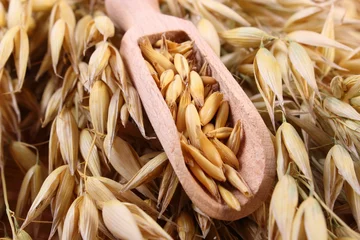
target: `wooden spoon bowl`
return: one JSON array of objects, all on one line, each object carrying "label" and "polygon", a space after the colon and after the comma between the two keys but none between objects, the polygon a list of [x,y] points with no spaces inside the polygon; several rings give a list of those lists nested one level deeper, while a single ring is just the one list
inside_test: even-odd
[{"label": "wooden spoon bowl", "polygon": [[[161,14],[156,0],[106,0],[106,8],[110,17],[116,25],[126,31],[121,43],[120,51],[128,70],[130,76],[140,96],[144,108],[157,136],[161,143],[183,188],[191,200],[199,209],[212,218],[231,221],[247,216],[257,209],[267,198],[273,186],[275,175],[275,158],[273,145],[268,130],[256,109],[239,85],[205,41],[201,38],[193,24],[188,21]],[[138,44],[141,38],[147,36],[153,43],[165,33],[168,39],[179,40],[186,40],[190,39],[194,41],[194,50],[201,54],[202,58],[208,62],[213,76],[218,82],[225,99],[229,101],[231,112],[231,118],[234,123],[238,120],[242,121],[244,133],[238,158],[240,162],[241,169],[239,171],[249,186],[254,196],[246,199],[238,190],[233,192],[241,204],[241,211],[236,211],[230,208],[224,203],[218,202],[200,186],[189,171],[184,161],[177,128],[167,105],[147,67]]]}]

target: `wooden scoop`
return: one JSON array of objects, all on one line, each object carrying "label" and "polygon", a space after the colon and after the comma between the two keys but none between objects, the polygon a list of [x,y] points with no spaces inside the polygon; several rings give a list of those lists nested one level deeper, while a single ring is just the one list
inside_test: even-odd
[{"label": "wooden scoop", "polygon": [[[106,0],[106,11],[115,24],[126,32],[122,40],[120,51],[129,72],[131,78],[139,94],[148,117],[163,147],[182,186],[193,203],[206,214],[213,218],[231,221],[247,216],[260,207],[261,203],[267,199],[272,188],[275,176],[275,159],[273,145],[268,130],[257,111],[242,89],[210,47],[201,37],[191,22],[174,17],[161,14],[156,0]],[[194,50],[199,52],[204,60],[208,62],[213,76],[218,82],[225,99],[229,101],[233,122],[240,119],[243,124],[244,136],[241,143],[239,158],[241,168],[239,172],[248,184],[254,196],[248,199],[237,191],[233,192],[241,204],[241,211],[236,211],[230,208],[224,203],[218,202],[202,188],[189,171],[184,161],[177,129],[169,109],[147,67],[138,44],[139,39],[145,36],[153,43],[160,38],[165,32],[168,39],[181,41],[194,40]]]}]

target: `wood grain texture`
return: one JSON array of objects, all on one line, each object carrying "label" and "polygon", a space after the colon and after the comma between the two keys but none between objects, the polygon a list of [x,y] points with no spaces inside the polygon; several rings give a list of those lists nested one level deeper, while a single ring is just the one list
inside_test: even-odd
[{"label": "wood grain texture", "polygon": [[[129,72],[131,78],[139,94],[148,117],[179,179],[182,186],[193,203],[209,216],[218,219],[232,221],[247,216],[259,207],[263,201],[267,199],[273,187],[275,175],[275,156],[272,142],[268,130],[257,111],[237,82],[208,45],[199,35],[196,28],[191,22],[173,17],[163,15],[157,12],[153,1],[127,0],[106,0],[107,12],[116,25],[122,27],[127,31],[122,41],[120,51]],[[208,63],[212,71],[212,76],[219,82],[220,90],[224,95],[225,100],[229,100],[233,122],[239,119],[243,123],[244,137],[241,143],[239,159],[241,167],[240,172],[248,184],[254,194],[253,198],[247,199],[238,192],[234,191],[241,204],[242,208],[239,212],[229,208],[225,203],[219,203],[208,194],[197,182],[192,176],[185,165],[179,140],[177,129],[170,112],[162,96],[150,74],[142,56],[138,43],[140,37],[149,36],[153,42],[160,37],[164,32],[171,38],[188,38],[195,41],[195,48]]]}]

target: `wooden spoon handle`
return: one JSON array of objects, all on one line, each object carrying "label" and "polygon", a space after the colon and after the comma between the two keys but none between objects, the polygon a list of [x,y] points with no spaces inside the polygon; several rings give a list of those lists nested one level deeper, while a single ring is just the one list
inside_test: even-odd
[{"label": "wooden spoon handle", "polygon": [[141,21],[148,19],[147,23],[142,24],[151,24],[151,18],[148,18],[152,15],[155,15],[160,12],[158,0],[107,0],[105,1],[107,13],[111,16],[116,25],[125,31],[127,30]]}]

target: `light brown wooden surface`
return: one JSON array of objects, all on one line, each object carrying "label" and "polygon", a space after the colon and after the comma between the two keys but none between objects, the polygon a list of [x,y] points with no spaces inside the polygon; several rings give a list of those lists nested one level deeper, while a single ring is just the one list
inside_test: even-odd
[{"label": "light brown wooden surface", "polygon": [[[140,96],[142,103],[152,125],[179,179],[182,186],[194,204],[211,217],[223,220],[235,220],[247,216],[259,207],[264,200],[268,197],[273,186],[275,175],[275,156],[272,142],[268,130],[257,111],[237,82],[208,45],[198,34],[197,30],[191,22],[173,17],[160,14],[156,0],[106,0],[106,8],[109,15],[116,25],[127,31],[122,41],[120,50],[130,76]],[[192,176],[185,165],[179,140],[177,129],[167,106],[148,70],[138,46],[138,41],[141,37],[148,36],[153,41],[167,31],[169,38],[180,38],[187,37],[195,41],[195,48],[204,60],[208,61],[212,71],[212,76],[220,83],[220,91],[224,94],[224,98],[229,100],[233,121],[240,119],[243,124],[244,134],[241,144],[239,159],[241,167],[240,172],[250,187],[255,196],[249,200],[236,191],[234,193],[241,203],[242,209],[238,212],[229,208],[225,203],[220,203],[213,199],[197,182]]]}]

